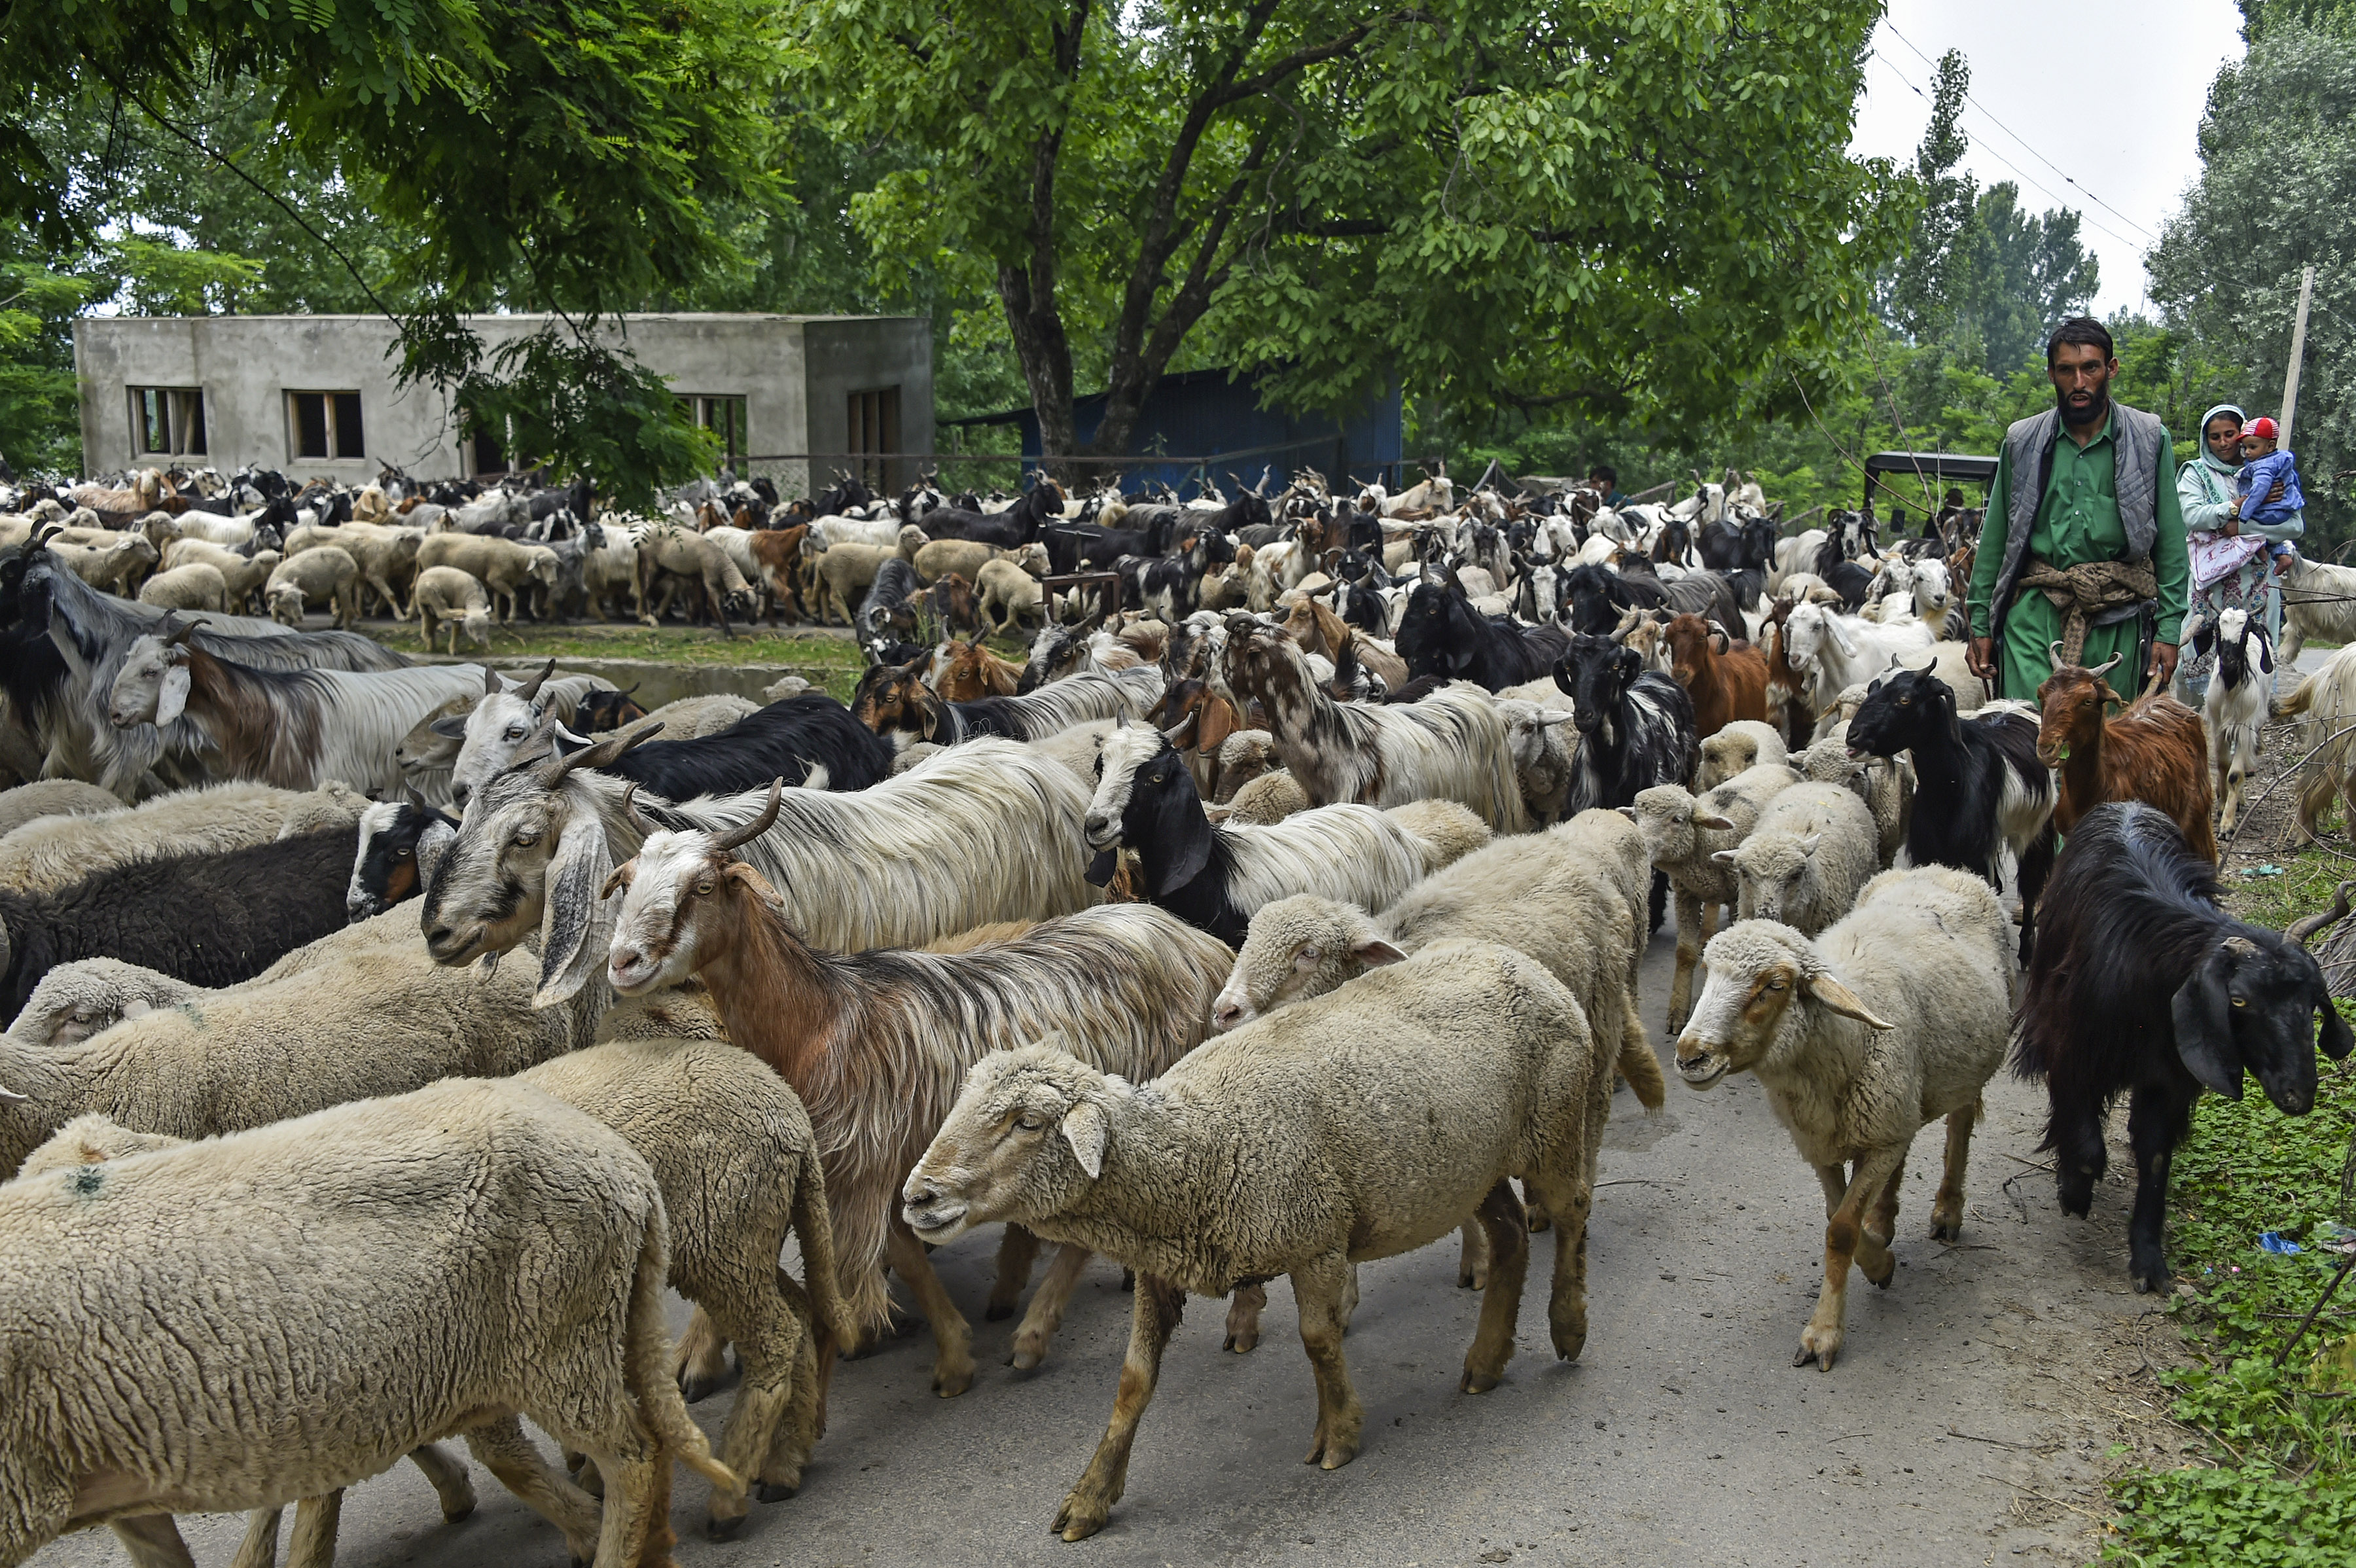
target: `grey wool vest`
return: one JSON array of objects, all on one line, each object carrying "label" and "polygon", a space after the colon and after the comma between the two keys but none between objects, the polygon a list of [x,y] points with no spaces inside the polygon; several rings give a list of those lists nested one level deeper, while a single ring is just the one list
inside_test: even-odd
[{"label": "grey wool vest", "polygon": [[[2059,411],[2050,409],[2009,425],[2005,440],[2010,490],[2008,499],[2008,531],[2002,564],[1991,601],[1991,628],[2000,628],[2026,561],[2034,519],[2051,477],[2052,452],[2061,430]],[[2150,559],[2157,535],[2157,487],[2163,472],[2173,473],[2173,446],[2162,420],[2114,401],[2110,403],[2115,444],[2115,490],[2121,521],[2128,540],[2127,560]],[[2098,618],[2097,625],[2125,618],[2141,607],[2134,606]]]}]

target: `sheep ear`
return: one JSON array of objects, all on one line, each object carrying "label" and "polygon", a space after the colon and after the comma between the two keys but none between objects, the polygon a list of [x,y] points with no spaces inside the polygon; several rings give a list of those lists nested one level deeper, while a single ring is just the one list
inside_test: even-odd
[{"label": "sheep ear", "polygon": [[2233,1038],[2229,995],[2220,968],[2227,961],[2222,950],[2212,953],[2176,993],[2170,1005],[2179,1058],[2201,1085],[2232,1100],[2242,1099],[2244,1060]]},{"label": "sheep ear", "polygon": [[1092,1180],[1100,1176],[1108,1133],[1108,1122],[1104,1110],[1093,1102],[1084,1101],[1072,1107],[1062,1119],[1061,1131],[1084,1172]]},{"label": "sheep ear", "polygon": [[1875,1015],[1861,999],[1828,973],[1820,973],[1811,977],[1807,983],[1811,994],[1820,1004],[1836,1012],[1862,1023],[1878,1031],[1891,1031],[1898,1026]]},{"label": "sheep ear", "polygon": [[145,1016],[154,1010],[152,1004],[143,999],[134,999],[125,1002],[120,1015],[120,1021],[129,1021]]},{"label": "sheep ear", "polygon": [[159,728],[169,725],[180,717],[186,706],[191,685],[191,674],[187,664],[176,662],[167,667],[161,683],[155,722]]},{"label": "sheep ear", "polygon": [[1713,862],[1721,865],[1730,865],[1736,860],[1736,852],[1732,850],[1720,850],[1712,853],[1710,857]]},{"label": "sheep ear", "polygon": [[1690,819],[1694,827],[1714,831],[1735,831],[1736,823],[1721,815],[1697,813]]},{"label": "sheep ear", "polygon": [[613,925],[601,890],[615,870],[605,832],[593,827],[565,834],[547,872],[541,940],[541,977],[531,1004],[538,1009],[571,1000],[605,961]]},{"label": "sheep ear", "polygon": [[1404,961],[1408,955],[1388,940],[1377,937],[1354,944],[1351,951],[1354,959],[1367,967],[1383,967]]}]

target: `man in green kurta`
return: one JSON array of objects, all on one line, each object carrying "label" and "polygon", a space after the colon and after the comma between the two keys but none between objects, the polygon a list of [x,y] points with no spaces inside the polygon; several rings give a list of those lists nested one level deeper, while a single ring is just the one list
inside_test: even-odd
[{"label": "man in green kurta", "polygon": [[[2078,642],[2072,662],[2094,667],[2117,655],[2136,675],[2111,679],[2119,689],[2148,672],[2165,682],[2174,672],[2180,626],[2188,607],[2190,569],[2169,437],[2159,419],[2111,400],[2107,388],[2117,369],[2109,331],[2099,322],[2079,317],[2057,328],[2046,349],[2056,407],[2010,426],[2004,443],[1972,575],[1968,663],[2004,697],[2030,700],[2054,666],[2053,644]],[[2148,664],[2139,652],[2149,642]]]}]

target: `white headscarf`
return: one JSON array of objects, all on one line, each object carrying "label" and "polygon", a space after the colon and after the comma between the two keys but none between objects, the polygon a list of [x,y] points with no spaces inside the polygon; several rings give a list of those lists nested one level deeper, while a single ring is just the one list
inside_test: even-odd
[{"label": "white headscarf", "polygon": [[2225,403],[2211,407],[2204,413],[2196,428],[2196,436],[2200,449],[2201,460],[2211,468],[2223,473],[2238,473],[2240,463],[2220,463],[2210,449],[2206,433],[2209,424],[2221,414],[2230,414],[2235,419],[2237,425],[2247,424],[2247,416],[2240,405]]}]

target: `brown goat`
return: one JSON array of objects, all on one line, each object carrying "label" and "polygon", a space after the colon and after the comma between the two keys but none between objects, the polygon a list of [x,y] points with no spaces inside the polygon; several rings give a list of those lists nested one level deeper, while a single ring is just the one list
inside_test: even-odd
[{"label": "brown goat", "polygon": [[1804,695],[1810,683],[1789,664],[1784,628],[1795,603],[1778,599],[1762,628],[1761,647],[1766,660],[1767,678],[1764,696],[1771,720],[1796,751],[1807,746],[1815,717]]},{"label": "brown goat", "polygon": [[1409,677],[1404,660],[1342,620],[1327,605],[1306,596],[1297,601],[1280,628],[1304,650],[1339,665],[1343,648],[1355,642],[1360,662],[1395,693],[1408,683]]},{"label": "brown goat", "polygon": [[944,666],[935,683],[936,693],[947,702],[969,702],[987,696],[1013,696],[1024,666],[998,657],[977,639],[972,641],[949,643]]},{"label": "brown goat", "polygon": [[2107,706],[2125,703],[2104,678],[2123,655],[2091,669],[2061,664],[2055,643],[2055,669],[2037,693],[2042,712],[2037,751],[2040,762],[2058,772],[2053,823],[2065,836],[2086,812],[2104,801],[2133,800],[2147,802],[2175,820],[2193,852],[2213,863],[2218,854],[2211,820],[2212,795],[2205,727],[2200,714],[2165,693],[2154,691],[2106,721]]},{"label": "brown goat", "polygon": [[945,633],[952,634],[960,629],[977,633],[982,628],[978,601],[973,584],[965,576],[954,571],[940,575],[924,593]]},{"label": "brown goat", "polygon": [[1208,801],[1217,793],[1220,750],[1228,736],[1243,726],[1232,703],[1215,693],[1202,679],[1189,679],[1171,685],[1151,716],[1155,725],[1162,730],[1195,778],[1198,793]]},{"label": "brown goat", "polygon": [[[856,720],[881,736],[913,728],[923,739],[931,739],[940,727],[941,702],[922,679],[933,656],[926,654],[904,665],[877,664],[869,668],[861,677],[850,705]],[[913,716],[916,722],[913,726],[906,722]]]},{"label": "brown goat", "polygon": [[753,532],[748,544],[771,597],[766,621],[775,625],[779,607],[786,609],[788,624],[798,624],[804,613],[800,589],[800,568],[804,543],[809,532],[807,523],[789,528]]},{"label": "brown goat", "polygon": [[1694,705],[1697,737],[1707,739],[1732,721],[1766,719],[1769,671],[1765,654],[1749,643],[1735,641],[1719,626],[1689,612],[1668,620],[1664,631],[1676,680],[1687,689]]}]

